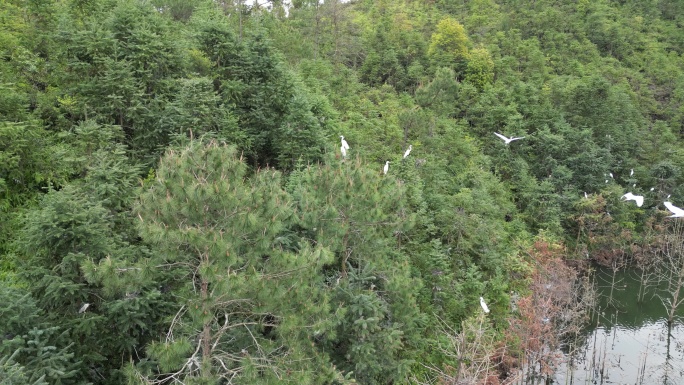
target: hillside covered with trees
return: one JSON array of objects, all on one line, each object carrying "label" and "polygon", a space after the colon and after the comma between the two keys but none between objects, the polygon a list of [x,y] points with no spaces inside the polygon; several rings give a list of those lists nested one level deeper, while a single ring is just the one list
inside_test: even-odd
[{"label": "hillside covered with trees", "polygon": [[[0,5],[0,384],[461,384],[527,383],[553,373],[560,346],[577,333],[593,300],[582,269],[594,261],[605,265],[642,262],[661,245],[671,223],[663,200],[684,206],[684,3],[678,0],[519,1],[515,0],[301,0],[265,2],[194,0],[4,0]],[[643,206],[620,198],[627,192],[645,196]],[[505,143],[494,133],[525,138]]]}]

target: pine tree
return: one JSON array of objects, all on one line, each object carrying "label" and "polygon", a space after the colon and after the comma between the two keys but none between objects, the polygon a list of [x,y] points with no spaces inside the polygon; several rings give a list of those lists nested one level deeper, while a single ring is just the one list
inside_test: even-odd
[{"label": "pine tree", "polygon": [[192,141],[185,148],[169,150],[162,160],[155,179],[141,197],[137,209],[142,237],[155,246],[155,252],[148,264],[159,268],[167,278],[163,284],[177,299],[177,313],[169,319],[168,331],[162,339],[151,344],[146,350],[157,365],[152,368],[140,367],[132,376],[148,383],[214,383],[219,380],[270,383],[312,383],[317,378],[328,378],[333,372],[311,349],[310,332],[323,328],[326,300],[318,293],[317,270],[329,260],[329,255],[319,247],[309,245],[287,235],[286,226],[292,214],[292,203],[286,192],[280,188],[280,173],[268,169],[259,171],[249,179],[246,166],[233,146],[222,145],[214,141]]},{"label": "pine tree", "polygon": [[414,298],[421,284],[410,277],[408,258],[398,251],[397,238],[413,226],[413,216],[406,206],[404,190],[397,179],[365,167],[357,160],[340,164],[311,166],[293,175],[289,183],[297,208],[297,217],[300,236],[329,250],[334,256],[334,261],[325,268],[326,289],[331,295],[332,327],[319,336],[318,345],[339,368],[363,384],[391,383],[404,378],[409,368],[413,339],[419,331],[417,308]]},{"label": "pine tree", "polygon": [[73,162],[84,177],[44,195],[39,206],[28,210],[22,219],[22,227],[14,242],[18,274],[23,281],[31,283],[27,288],[48,325],[57,329],[64,340],[79,341],[71,348],[78,373],[74,378],[99,383],[117,383],[121,380],[117,371],[122,357],[132,360],[139,359],[136,352],[157,328],[156,323],[165,313],[159,290],[148,280],[140,279],[140,270],[127,269],[147,254],[146,247],[139,243],[130,209],[140,170],[126,158],[125,147],[112,143],[118,130],[86,122],[76,130],[74,148],[82,147],[86,155]]}]

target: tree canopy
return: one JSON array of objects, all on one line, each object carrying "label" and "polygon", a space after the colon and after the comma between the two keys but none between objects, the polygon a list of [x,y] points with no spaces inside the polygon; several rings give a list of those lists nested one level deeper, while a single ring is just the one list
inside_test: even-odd
[{"label": "tree canopy", "polygon": [[[684,205],[684,29],[684,7],[677,1],[552,1],[476,0],[468,2],[397,0],[227,2],[163,0],[7,1],[0,5],[0,384],[215,384],[219,383],[382,384],[504,380],[523,365],[524,338],[546,332],[531,325],[535,303],[550,303],[560,309],[572,308],[566,292],[542,293],[540,288],[552,278],[568,282],[579,276],[568,266],[638,257],[659,244],[657,234],[667,234],[662,200]],[[463,366],[467,360],[491,366],[491,378]],[[620,199],[627,191],[644,196],[643,207]],[[505,144],[494,133],[525,138]],[[568,320],[558,318],[549,327],[566,328]],[[483,315],[480,296],[492,311]],[[350,144],[343,155],[340,135]]]}]

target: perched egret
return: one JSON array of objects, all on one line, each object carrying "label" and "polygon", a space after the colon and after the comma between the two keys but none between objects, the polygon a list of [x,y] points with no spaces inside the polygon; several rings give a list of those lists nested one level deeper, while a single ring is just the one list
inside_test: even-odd
[{"label": "perched egret", "polygon": [[650,189],[651,192],[654,191],[655,188],[653,187],[651,188]]},{"label": "perched egret", "polygon": [[342,153],[343,158],[346,158],[347,154],[346,149],[344,145],[342,145],[340,149],[341,151],[341,155]]},{"label": "perched egret", "polygon": [[89,303],[84,303],[81,307],[78,312],[80,315],[80,313],[84,313],[90,305]]},{"label": "perched egret", "polygon": [[489,309],[483,298],[484,297],[480,297],[480,302],[481,306],[485,313],[489,313]]},{"label": "perched egret", "polygon": [[584,197],[587,198],[588,198],[588,195],[585,191],[584,193]]},{"label": "perched egret", "polygon": [[403,156],[403,158],[406,158],[410,153],[412,149],[412,145],[409,145],[408,149],[405,152]]},{"label": "perched egret", "polygon": [[631,168],[630,175],[631,176],[633,176],[634,172],[633,168],[632,170]]},{"label": "perched egret", "polygon": [[630,192],[629,192],[620,197],[623,198],[625,200],[634,200],[639,208],[640,207],[641,207],[643,203],[644,197],[639,195],[635,195]]},{"label": "perched egret", "polygon": [[386,175],[389,169],[389,163],[391,162],[387,161],[386,162],[383,168],[383,174]]},{"label": "perched egret", "polygon": [[494,134],[503,140],[504,140],[505,144],[507,145],[513,141],[525,138],[526,137],[513,137],[509,138],[501,134],[495,132]]},{"label": "perched egret", "polygon": [[684,210],[678,207],[674,206],[671,202],[665,200],[664,204],[668,210],[672,212],[674,214],[668,217],[680,218],[678,217],[684,217]]},{"label": "perched egret", "polygon": [[614,179],[614,177],[612,173],[613,172],[609,173],[610,178]]},{"label": "perched egret", "polygon": [[344,138],[344,136],[340,136],[341,140],[341,145],[345,150],[349,150],[350,148],[347,142]]}]

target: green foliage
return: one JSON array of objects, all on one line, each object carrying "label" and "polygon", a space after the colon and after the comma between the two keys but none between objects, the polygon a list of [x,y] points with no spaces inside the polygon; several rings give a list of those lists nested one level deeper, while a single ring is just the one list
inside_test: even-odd
[{"label": "green foliage", "polygon": [[470,51],[468,55],[468,60],[464,80],[473,83],[478,89],[482,90],[487,85],[493,83],[494,77],[494,63],[489,52],[483,48],[475,48]]},{"label": "green foliage", "polygon": [[[676,1],[494,1],[295,1],[287,12],[280,0],[267,6],[203,0],[108,1],[5,1],[0,9],[0,327],[4,339],[0,359],[0,383],[213,383],[221,379],[244,383],[388,383],[452,381],[450,375],[425,368],[460,368],[458,358],[445,348],[462,336],[467,343],[478,321],[496,338],[510,323],[509,292],[526,290],[530,273],[524,257],[535,234],[567,245],[567,255],[609,262],[650,248],[663,216],[658,207],[668,194],[677,202],[683,190],[684,54],[681,5]],[[619,200],[626,191],[645,195],[643,208]],[[474,316],[483,295],[493,311],[485,317]],[[346,160],[338,154],[340,134],[352,145]],[[505,146],[493,133],[526,137]],[[391,161],[387,176],[380,172],[385,161]],[[410,144],[414,151],[404,160],[401,155]]]},{"label": "green foliage", "polygon": [[0,384],[31,384],[35,385],[52,383],[67,384],[81,384],[86,382],[80,380],[77,375],[77,366],[71,346],[65,333],[58,334],[58,327],[49,327],[43,319],[41,312],[36,303],[29,294],[23,293],[18,289],[0,287],[0,335],[4,336],[0,349]]},{"label": "green foliage", "polygon": [[[302,357],[312,357],[308,330],[318,330],[325,325],[326,298],[318,289],[320,277],[316,272],[329,261],[328,253],[319,247],[313,248],[288,236],[285,227],[293,213],[290,199],[280,186],[280,173],[266,169],[247,179],[247,166],[237,155],[236,147],[220,145],[215,141],[191,141],[186,148],[169,150],[162,160],[154,182],[141,197],[137,209],[141,235],[157,249],[147,264],[162,266],[165,284],[178,300],[177,312],[170,324],[166,340],[150,345],[149,354],[157,363],[156,368],[140,368],[139,375],[149,380],[160,379],[206,383],[237,376],[248,382],[258,378],[267,383],[274,382],[286,372],[294,374],[287,379],[293,383],[330,375],[328,370],[319,371],[315,363],[305,363]],[[269,362],[267,372],[260,371],[261,362]]]},{"label": "green foliage", "polygon": [[353,377],[364,383],[373,384],[399,380],[406,375],[409,363],[412,340],[419,332],[419,316],[415,298],[419,283],[410,277],[408,258],[397,251],[394,246],[401,233],[411,230],[414,218],[404,205],[404,190],[394,177],[381,175],[377,170],[370,170],[356,161],[348,161],[340,164],[312,166],[291,176],[290,189],[297,206],[297,224],[302,237],[329,250],[336,259],[323,270],[331,299],[333,329],[319,337],[319,345],[329,355],[336,366],[345,372],[353,372]]},{"label": "green foliage", "polygon": [[430,45],[428,51],[429,56],[436,67],[447,67],[456,69],[460,72],[468,57],[468,38],[463,25],[453,18],[444,18],[437,25],[436,32],[432,35]]}]

